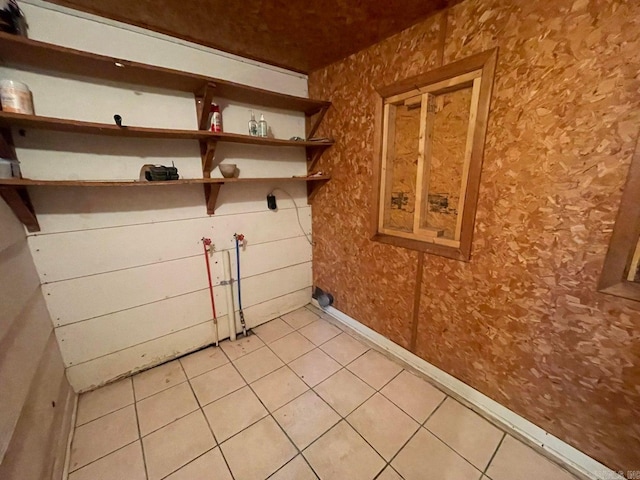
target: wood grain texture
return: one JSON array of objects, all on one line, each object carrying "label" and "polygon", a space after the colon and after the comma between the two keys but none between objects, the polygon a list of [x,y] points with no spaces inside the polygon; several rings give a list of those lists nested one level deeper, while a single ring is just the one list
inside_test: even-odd
[{"label": "wood grain texture", "polygon": [[[640,445],[640,349],[640,304],[596,292],[598,282],[640,124],[640,4],[615,0],[542,1],[467,0],[448,11],[444,65],[497,46],[501,49],[488,127],[471,262],[467,263],[425,254],[417,337],[417,354],[615,470],[637,468]],[[416,259],[415,253],[362,240],[372,180],[373,101],[368,82],[382,79],[386,84],[432,68],[436,59],[433,44],[442,27],[436,16],[351,57],[310,75],[310,95],[334,101],[325,121],[323,134],[335,136],[337,143],[319,164],[335,178],[314,202],[314,282],[334,294],[337,308],[403,346],[409,326]],[[385,258],[372,259],[372,251]]]},{"label": "wood grain texture", "polygon": [[160,32],[249,58],[301,72],[308,72],[325,66],[373,44],[418,22],[455,1],[439,0],[406,0],[402,2],[352,2],[340,0],[319,3],[302,1],[293,1],[285,3],[253,0],[238,2],[187,0],[161,0],[154,2],[105,2],[98,0],[53,0],[58,4]]},{"label": "wood grain texture", "polygon": [[[380,180],[372,167],[374,143],[381,143],[382,139],[374,133],[375,111],[383,108],[374,87],[388,84],[436,67],[438,45],[440,34],[440,20],[420,24],[373,47],[311,75],[310,80],[310,93],[322,93],[333,102],[317,134],[337,139],[335,145],[324,154],[318,165],[319,170],[332,173],[332,180],[321,190],[313,201],[314,249],[314,284],[334,294],[336,307],[373,328],[402,346],[409,347],[411,339],[411,325],[418,257],[420,253],[369,240],[373,206],[372,195]],[[399,44],[405,47],[397,56]]]}]

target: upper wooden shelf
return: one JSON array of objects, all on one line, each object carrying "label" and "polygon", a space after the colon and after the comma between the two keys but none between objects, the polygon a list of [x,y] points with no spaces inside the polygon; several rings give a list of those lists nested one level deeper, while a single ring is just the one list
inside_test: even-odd
[{"label": "upper wooden shelf", "polygon": [[100,135],[142,138],[161,138],[184,139],[211,140],[224,142],[268,146],[295,147],[328,147],[333,145],[333,141],[296,141],[268,138],[221,132],[213,132],[206,130],[188,130],[153,128],[132,126],[120,127],[115,125],[32,115],[20,114],[0,111],[0,127],[8,127],[29,128],[54,131]]},{"label": "upper wooden shelf", "polygon": [[50,71],[116,82],[201,94],[208,84],[215,84],[214,96],[240,102],[281,109],[303,112],[307,115],[312,115],[328,107],[330,102],[313,100],[274,92],[206,76],[90,53],[0,32],[0,64],[7,67],[40,71]]},{"label": "upper wooden shelf", "polygon": [[208,184],[215,184],[220,185],[238,183],[254,183],[294,181],[321,182],[330,180],[330,176],[326,175],[318,175],[306,177],[271,177],[249,178],[203,178],[183,179],[167,181],[144,181],[122,180],[43,180],[8,178],[0,178],[0,187],[35,187],[39,186],[68,187],[155,187],[177,185]]}]

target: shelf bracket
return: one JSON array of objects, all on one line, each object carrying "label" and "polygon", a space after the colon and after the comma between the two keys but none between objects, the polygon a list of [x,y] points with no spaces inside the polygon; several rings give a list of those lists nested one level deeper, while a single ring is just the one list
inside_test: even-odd
[{"label": "shelf bracket", "polygon": [[216,87],[215,83],[209,82],[204,88],[202,92],[195,95],[196,106],[198,126],[198,130],[208,130],[208,121],[212,102]]},{"label": "shelf bracket", "polygon": [[325,148],[318,146],[313,147],[307,147],[307,155],[308,167],[307,169],[308,173],[313,173],[313,170],[320,159],[322,155]]},{"label": "shelf bracket", "polygon": [[218,196],[222,183],[216,183],[214,184],[205,184],[204,187],[205,197],[207,208],[207,214],[212,216],[215,212],[215,209]]},{"label": "shelf bracket", "polygon": [[210,140],[206,141],[201,141],[200,145],[202,161],[203,178],[210,178],[211,172],[218,164],[214,165],[214,157],[217,144],[217,140]]},{"label": "shelf bracket", "polygon": [[26,227],[29,232],[36,232],[40,231],[40,227],[26,187],[0,187],[0,195],[12,210],[16,216]]},{"label": "shelf bracket", "polygon": [[311,117],[309,117],[310,123],[310,129],[306,139],[311,139],[314,135],[319,127],[329,107],[330,106],[323,106],[316,115],[316,116],[312,124],[311,122]]},{"label": "shelf bracket", "polygon": [[313,199],[316,195],[321,187],[326,184],[328,180],[318,180],[314,181],[307,181],[307,203],[309,204]]}]

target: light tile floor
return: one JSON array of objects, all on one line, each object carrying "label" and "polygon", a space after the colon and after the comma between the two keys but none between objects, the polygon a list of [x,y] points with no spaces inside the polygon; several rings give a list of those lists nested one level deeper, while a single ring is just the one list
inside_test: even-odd
[{"label": "light tile floor", "polygon": [[265,480],[398,480],[523,480],[527,479],[572,480],[573,476],[409,371],[369,347],[317,314],[313,307],[300,309],[254,329],[251,337],[221,343],[220,348],[208,348],[80,396],[74,439],[72,444],[69,480]]}]

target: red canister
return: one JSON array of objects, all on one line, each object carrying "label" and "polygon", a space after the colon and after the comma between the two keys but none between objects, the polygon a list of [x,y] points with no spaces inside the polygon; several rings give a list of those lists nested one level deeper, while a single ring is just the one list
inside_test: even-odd
[{"label": "red canister", "polygon": [[211,132],[222,132],[222,118],[220,109],[217,104],[213,103],[211,106]]}]

